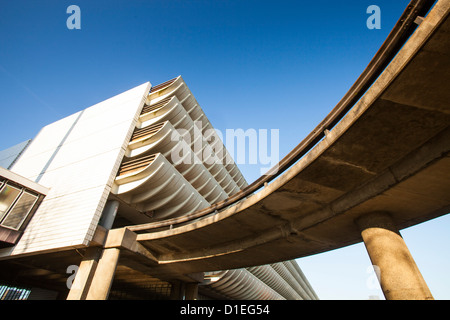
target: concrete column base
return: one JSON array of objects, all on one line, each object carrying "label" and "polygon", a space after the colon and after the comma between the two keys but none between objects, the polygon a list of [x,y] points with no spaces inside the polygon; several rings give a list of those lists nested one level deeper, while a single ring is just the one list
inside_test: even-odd
[{"label": "concrete column base", "polygon": [[114,276],[120,253],[120,249],[116,248],[107,248],[109,249],[104,249],[100,258],[86,298],[88,300],[107,300]]},{"label": "concrete column base", "polygon": [[102,248],[98,247],[92,247],[87,249],[86,253],[79,267],[75,278],[68,295],[66,300],[85,300],[93,277],[98,264],[98,262],[102,252]]},{"label": "concrete column base", "polygon": [[362,216],[355,221],[361,231],[361,235],[373,265],[377,266],[380,272],[379,279],[382,290],[387,300],[433,300],[433,297],[419,270],[400,233],[390,215],[384,212],[375,212]]},{"label": "concrete column base", "polygon": [[171,283],[172,285],[170,296],[169,300],[182,300],[184,299],[185,285],[183,282],[176,280]]},{"label": "concrete column base", "polygon": [[176,280],[172,282],[172,287],[170,296],[170,300],[197,300],[198,298],[198,283],[196,282],[185,282],[177,280]]},{"label": "concrete column base", "polygon": [[197,300],[198,298],[198,283],[186,283],[185,288],[185,300]]}]

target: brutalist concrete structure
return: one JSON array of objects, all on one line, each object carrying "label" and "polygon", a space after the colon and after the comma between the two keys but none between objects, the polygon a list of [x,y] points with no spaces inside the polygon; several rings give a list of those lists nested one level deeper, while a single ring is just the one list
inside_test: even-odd
[{"label": "brutalist concrete structure", "polygon": [[[159,278],[133,267],[133,262],[127,261],[122,265],[118,250],[107,256],[98,248],[99,234],[107,234],[109,230],[185,216],[225,199],[246,187],[247,183],[182,77],[180,76],[156,86],[146,83],[44,127],[35,138],[8,150],[2,155],[9,171],[3,170],[2,203],[14,208],[13,197],[5,198],[12,182],[6,182],[6,176],[13,175],[20,181],[36,186],[41,192],[38,203],[19,231],[4,227],[9,233],[0,252],[0,266],[6,287],[5,294],[15,287],[39,288],[57,292],[52,297],[75,299],[89,299],[190,298],[204,298],[237,299],[317,299],[316,295],[295,261],[290,261],[245,269],[209,271],[192,275],[168,274]],[[106,272],[97,266],[99,259],[109,259],[118,266]],[[99,274],[109,276],[109,281],[96,282]]]}]

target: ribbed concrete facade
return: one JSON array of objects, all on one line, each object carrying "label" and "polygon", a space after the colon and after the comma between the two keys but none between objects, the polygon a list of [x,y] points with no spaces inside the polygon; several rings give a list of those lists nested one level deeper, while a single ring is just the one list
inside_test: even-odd
[{"label": "ribbed concrete facade", "polygon": [[[120,199],[141,212],[145,212],[146,217],[131,222],[142,223],[185,215],[209,206],[234,194],[247,185],[246,181],[203,111],[181,76],[152,88],[143,108],[112,189],[112,193]],[[296,299],[318,299],[295,261],[288,261],[270,265],[208,273],[204,284],[200,286],[200,292],[206,295],[212,292],[227,299],[266,299],[271,300]]]},{"label": "ribbed concrete facade", "polygon": [[316,300],[318,298],[305,276],[295,261],[285,261],[285,262],[268,265],[252,267],[249,268],[207,273],[205,282],[206,292],[212,291],[231,299],[248,300]]},{"label": "ribbed concrete facade", "polygon": [[247,183],[205,115],[187,86],[181,76],[152,88],[140,115],[112,189],[112,193],[131,206],[155,220],[166,219],[188,214],[225,199],[247,185]]},{"label": "ribbed concrete facade", "polygon": [[[5,156],[12,171],[46,187],[49,191],[16,244],[0,250],[0,262],[31,254],[41,258],[44,265],[48,265],[43,254],[66,252],[71,261],[79,261],[81,252],[95,246],[95,233],[100,228],[105,230],[143,224],[184,216],[228,198],[247,186],[247,182],[183,79],[179,77],[153,87],[146,83],[44,127],[20,154],[12,162],[9,150]],[[226,270],[206,273],[204,281],[199,282],[199,298],[247,299],[317,299],[316,295],[295,262],[291,261],[246,269]],[[121,276],[129,269],[119,267]],[[65,272],[67,265],[63,265],[60,272]],[[160,283],[171,283],[168,278]]]}]

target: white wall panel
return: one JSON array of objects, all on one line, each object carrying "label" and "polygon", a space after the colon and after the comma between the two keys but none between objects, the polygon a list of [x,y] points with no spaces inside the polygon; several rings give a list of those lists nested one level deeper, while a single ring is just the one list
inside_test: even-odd
[{"label": "white wall panel", "polygon": [[12,249],[0,250],[0,256],[58,249],[68,247],[87,245],[92,237],[109,193],[115,175],[144,102],[150,89],[150,83],[146,83],[58,121],[43,128],[11,169],[12,171],[37,182],[50,189],[47,196],[33,217],[18,244]]}]

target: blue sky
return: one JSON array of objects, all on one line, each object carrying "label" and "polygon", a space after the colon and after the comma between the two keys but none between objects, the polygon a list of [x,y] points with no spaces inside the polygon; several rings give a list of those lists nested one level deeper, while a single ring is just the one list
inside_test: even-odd
[{"label": "blue sky", "polygon": [[[279,129],[280,158],[284,156],[308,134],[340,100],[372,58],[408,4],[406,0],[315,1],[172,1],[163,0],[103,1],[41,1],[1,0],[0,5],[0,151],[35,136],[43,126],[148,81],[155,85],[181,74],[214,126],[223,132],[227,129]],[[382,296],[381,292],[367,287],[369,261],[363,245],[357,245],[298,260],[300,265],[322,299],[367,299],[370,294]],[[446,216],[402,232],[435,298],[450,299],[448,271],[450,266],[448,254],[450,217]],[[70,30],[66,27],[67,7],[74,4],[81,8],[81,30]],[[373,3],[381,8],[381,29],[368,30],[366,8]],[[259,177],[259,166],[239,165],[249,183]]]}]

